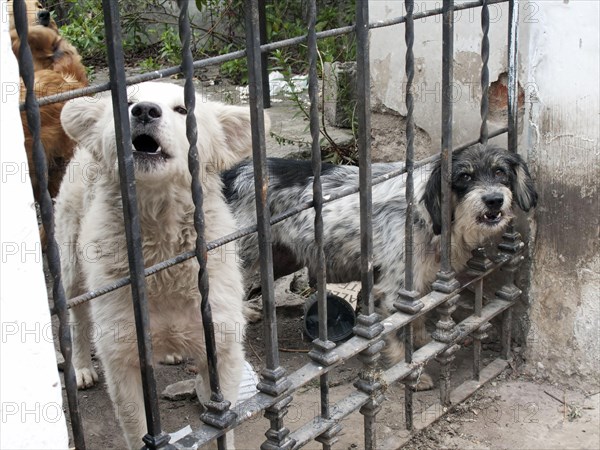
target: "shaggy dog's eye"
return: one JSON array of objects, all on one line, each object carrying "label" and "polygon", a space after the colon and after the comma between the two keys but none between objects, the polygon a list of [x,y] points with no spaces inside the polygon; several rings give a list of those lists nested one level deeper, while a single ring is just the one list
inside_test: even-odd
[{"label": "shaggy dog's eye", "polygon": [[185,115],[187,114],[187,109],[181,106],[177,106],[173,108],[174,111],[180,114]]},{"label": "shaggy dog's eye", "polygon": [[506,174],[504,170],[500,168],[499,168],[495,170],[495,177],[497,178],[501,178],[505,176]]},{"label": "shaggy dog's eye", "polygon": [[459,176],[460,181],[466,182],[471,181],[472,177],[471,174],[467,173],[464,173]]}]

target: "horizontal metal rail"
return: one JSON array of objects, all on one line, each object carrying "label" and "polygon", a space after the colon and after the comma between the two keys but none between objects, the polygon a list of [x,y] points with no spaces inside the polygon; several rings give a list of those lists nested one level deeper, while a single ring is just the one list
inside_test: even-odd
[{"label": "horizontal metal rail", "polygon": [[[67,308],[75,307],[120,288],[129,285],[131,281],[129,277],[123,277],[115,282],[92,290],[84,294],[68,299]],[[150,276],[195,257],[195,251],[190,250],[145,269],[144,273],[146,277]],[[207,251],[213,250],[257,231],[256,224],[242,228],[235,232],[211,241],[207,242]],[[313,201],[308,201],[277,215],[272,217],[270,221],[271,225],[281,222],[301,212],[313,208]],[[324,194],[323,205],[360,192],[358,185],[337,190],[334,194]],[[399,168],[374,178],[372,184],[374,186],[390,180],[406,173],[406,168],[402,166]],[[436,154],[414,163],[414,168],[416,169],[437,161],[440,154]],[[490,138],[499,136],[507,132],[507,128],[503,127],[494,131],[489,134]],[[479,141],[475,140],[457,147],[453,151],[461,150],[475,144]],[[52,308],[52,314],[57,313]]]},{"label": "horizontal metal rail", "polygon": [[[39,106],[65,101],[83,96],[88,96],[110,90],[110,83],[106,82],[58,94],[38,98]],[[126,85],[132,85],[168,77],[182,73],[181,65],[145,73],[126,78]],[[246,57],[246,49],[225,54],[194,61],[193,66],[195,70]],[[271,52],[278,49],[294,46],[306,42],[307,35],[295,37],[259,46],[262,53]],[[317,39],[340,36],[352,33],[355,29],[354,25],[316,32]],[[404,23],[407,16],[401,16],[383,21],[369,23],[369,29],[383,28]],[[455,11],[477,8],[482,6],[484,0],[477,0],[459,4],[454,7]],[[414,20],[440,15],[442,11],[441,7],[414,14]],[[510,0],[489,0],[487,5],[506,3]],[[24,110],[24,103],[20,103],[20,110]]]},{"label": "horizontal metal rail", "polygon": [[[380,337],[386,336],[400,329],[413,321],[418,317],[434,309],[448,300],[505,265],[511,260],[506,257],[492,265],[487,271],[463,278],[460,287],[451,293],[431,292],[420,299],[425,306],[415,315],[397,312],[381,321],[384,329]],[[229,429],[219,430],[209,426],[203,425],[173,445],[181,449],[192,448],[198,443],[216,438],[226,432],[258,414],[263,410],[279,401],[279,397],[259,393],[237,406],[239,412],[238,416]],[[324,374],[373,345],[374,341],[358,336],[354,336],[336,347],[336,354],[340,355],[339,361],[328,366],[311,361],[286,377],[292,383],[286,394],[296,391],[314,379]],[[384,372],[384,379],[394,381],[407,376],[412,372],[419,369],[424,364],[423,359],[427,349],[435,349],[434,353],[427,357],[427,361],[433,358],[451,345],[446,343],[432,342],[413,353],[413,363],[408,367],[404,361],[399,363]],[[487,307],[495,302],[502,302],[503,308],[495,314],[499,314],[510,305],[508,301],[494,300],[484,307],[481,316],[474,318],[470,317],[457,326],[460,330],[465,323],[471,326],[488,317]],[[461,340],[472,331],[461,331]],[[464,330],[471,329],[467,326]]]}]

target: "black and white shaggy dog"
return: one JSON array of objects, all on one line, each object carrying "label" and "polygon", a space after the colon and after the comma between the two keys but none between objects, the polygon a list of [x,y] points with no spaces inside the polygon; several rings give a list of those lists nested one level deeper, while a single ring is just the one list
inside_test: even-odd
[{"label": "black and white shaggy dog", "polygon": [[[451,258],[453,270],[458,273],[464,269],[472,250],[501,233],[510,222],[514,203],[526,212],[536,205],[537,197],[527,166],[518,155],[496,146],[478,144],[452,154],[452,241]],[[373,187],[373,260],[379,312],[385,317],[395,312],[393,304],[404,283],[405,177],[397,177]],[[429,291],[439,269],[441,218],[441,169],[438,162],[415,171],[414,250],[414,288],[423,294]],[[359,199],[356,194],[323,205],[325,253],[328,282],[341,283],[360,279],[360,248]],[[315,274],[317,256],[314,238],[314,212],[311,208],[272,227],[273,264],[276,278],[306,266]],[[268,159],[270,214],[279,214],[300,203],[312,200],[312,172],[310,162],[279,159]],[[252,162],[244,162],[222,175],[225,186],[225,194],[240,225],[250,225],[256,221]],[[324,197],[343,187],[358,185],[358,167],[323,164],[322,179]],[[246,270],[255,270],[258,266],[257,235],[253,234],[240,241],[240,253]],[[400,339],[389,339],[384,354],[389,365],[400,361],[404,353]],[[373,178],[402,167],[403,163],[373,164]],[[419,389],[431,388],[433,384],[429,376],[422,374]]]}]

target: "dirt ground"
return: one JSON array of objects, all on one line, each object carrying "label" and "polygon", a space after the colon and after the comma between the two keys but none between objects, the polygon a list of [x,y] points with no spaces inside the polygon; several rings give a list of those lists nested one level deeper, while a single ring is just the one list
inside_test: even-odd
[{"label": "dirt ground", "polygon": [[[600,449],[600,394],[566,389],[545,380],[542,371],[532,377],[521,374],[518,370],[509,369],[431,426],[413,436],[403,447],[412,450],[450,448],[465,449]],[[122,449],[124,444],[105,386],[101,384],[80,393],[80,403],[88,449]],[[278,324],[281,365],[291,372],[305,364],[308,359],[306,352],[310,344],[303,334],[302,308],[285,307],[278,310]],[[388,387],[385,393],[386,399],[378,416],[377,432],[379,449],[395,449],[409,437],[404,421],[404,387],[397,383]],[[163,430],[174,432],[189,424],[193,429],[201,424],[199,417],[202,408],[196,398],[174,401],[160,398],[160,406]],[[292,430],[319,414],[319,385],[315,380],[296,393],[285,420],[285,425]],[[352,385],[358,375],[360,363],[354,359],[333,370],[331,377],[332,407],[355,389]],[[265,439],[264,433],[268,428],[268,421],[260,416],[251,419],[236,430],[236,448],[252,450],[260,448]],[[364,418],[356,411],[342,422],[343,428],[334,449],[364,449],[362,430]],[[155,369],[159,393],[170,383],[193,378],[196,370],[193,361],[187,359],[183,364],[174,366],[160,365]],[[264,349],[262,337],[262,321],[249,326],[246,341],[247,359],[258,372],[263,365]],[[471,346],[460,349],[453,365],[453,381],[455,386],[471,376]],[[415,394],[415,426],[427,419],[427,407],[437,402],[438,394],[436,390]],[[495,344],[490,342],[484,346],[483,359],[484,365],[496,357]],[[439,373],[437,365],[432,363],[429,370],[435,378]],[[304,447],[308,449],[321,449],[320,444],[314,442]],[[98,372],[103,381],[101,364],[96,362]]]},{"label": "dirt ground", "polygon": [[[563,388],[547,381],[543,366],[524,374],[520,367],[520,351],[517,347],[514,361],[509,368],[463,403],[456,406],[437,422],[411,437],[405,428],[404,409],[404,387],[399,384],[389,386],[384,394],[386,399],[378,416],[377,434],[379,449],[395,449],[408,440],[404,447],[412,450],[449,448],[468,449],[600,449],[600,394]],[[101,363],[95,361],[102,383],[80,393],[79,398],[88,449],[123,449],[125,445],[104,384]],[[281,364],[289,372],[298,369],[309,359],[306,353],[310,344],[303,334],[302,307],[295,298],[288,302],[287,287],[279,284],[278,328]],[[201,406],[196,398],[174,401],[160,398],[160,406],[163,430],[173,433],[189,424],[194,429],[200,425]],[[295,429],[319,413],[319,390],[317,382],[311,382],[295,394],[284,423],[290,430]],[[270,112],[273,131],[297,138],[307,133],[307,124],[293,118],[297,111],[293,105],[282,101],[274,103]],[[353,359],[334,369],[330,377],[333,409],[337,400],[342,399],[355,389],[353,385],[361,366],[357,360]],[[246,422],[236,430],[236,448],[241,449],[259,449],[269,422],[260,415]],[[363,417],[357,411],[345,419],[334,449],[363,449]],[[155,372],[159,392],[172,383],[194,377],[196,369],[193,361],[187,360],[176,366],[158,365]],[[249,326],[246,339],[246,357],[258,373],[264,365],[264,347],[262,337],[262,325],[260,321]],[[397,139],[386,138],[386,131],[377,134],[378,126],[389,130],[398,118],[377,114],[374,118],[374,148],[386,159],[389,154],[389,147],[397,144]],[[215,84],[212,74],[203,74],[198,84],[211,99],[226,100],[238,94],[233,87]],[[471,347],[465,346],[458,353],[453,365],[453,382],[457,385],[471,376]],[[427,408],[438,400],[438,390],[415,394],[415,424],[427,420]],[[281,144],[270,138],[268,144],[269,155],[283,156],[304,149],[295,144]],[[498,346],[493,337],[485,344],[482,357],[484,365],[496,358]],[[428,369],[435,379],[439,374],[439,369],[434,362]],[[330,130],[342,139],[349,139],[348,131]],[[310,449],[322,448],[320,444],[314,442],[304,447]],[[94,82],[102,82],[106,76],[99,74]],[[420,155],[427,155],[426,149],[417,149]],[[398,136],[403,126],[398,121]],[[427,138],[422,136],[422,143],[427,144]]]}]

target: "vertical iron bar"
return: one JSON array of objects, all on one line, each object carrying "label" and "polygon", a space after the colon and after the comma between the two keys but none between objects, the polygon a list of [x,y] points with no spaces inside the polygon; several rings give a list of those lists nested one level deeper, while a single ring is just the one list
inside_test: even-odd
[{"label": "vertical iron bar", "polygon": [[442,220],[441,245],[441,273],[448,274],[452,272],[451,249],[451,195],[452,147],[452,124],[453,114],[452,95],[453,73],[454,27],[454,0],[443,0],[443,41],[442,106],[442,138],[441,161],[441,174],[442,182],[441,186]]},{"label": "vertical iron bar", "polygon": [[144,404],[148,433],[143,439],[147,449],[157,449],[167,445],[170,437],[161,431],[161,427],[157,393],[152,362],[152,344],[149,326],[149,319],[142,248],[141,226],[138,212],[131,139],[122,43],[118,3],[108,0],[102,0],[107,46],[107,50],[116,138],[120,184],[123,207],[132,295],[144,399]]},{"label": "vertical iron bar", "polygon": [[[316,274],[319,329],[319,338],[313,341],[313,347],[309,354],[312,359],[324,365],[330,365],[340,359],[334,352],[335,344],[328,339],[327,316],[326,270],[323,233],[324,229],[322,212],[323,206],[323,198],[321,178],[321,151],[319,137],[320,131],[318,99],[319,82],[317,72],[317,50],[316,23],[317,11],[316,0],[310,0],[308,4],[308,33],[307,40],[309,64],[310,127],[312,144],[313,198],[315,215],[314,222],[314,227],[316,255],[318,269]],[[329,400],[329,375],[326,373],[320,376],[320,391],[321,415],[328,419],[330,415]],[[327,438],[322,440],[323,450],[329,450],[334,436],[329,432]]]},{"label": "vertical iron bar", "polygon": [[[405,221],[405,247],[404,251],[405,265],[405,273],[404,286],[399,292],[398,299],[394,305],[398,310],[412,315],[422,309],[423,304],[418,298],[420,294],[414,288],[413,274],[414,270],[414,236],[413,232],[414,202],[414,103],[413,92],[414,70],[414,55],[413,51],[414,41],[414,0],[405,0],[406,15],[405,28],[405,40],[406,44],[405,69],[407,79],[405,100],[407,109],[406,136],[407,140],[406,147],[406,169],[407,173],[405,197],[407,206]],[[413,396],[415,377],[411,376],[405,379],[405,407],[406,429],[413,430]],[[414,342],[414,327],[412,322],[403,328],[404,339],[405,361],[411,364]]]},{"label": "vertical iron bar", "polygon": [[[507,97],[508,121],[507,125],[508,131],[508,151],[517,152],[518,140],[518,46],[519,0],[509,0],[508,31],[508,82]],[[520,240],[520,234],[515,231],[512,220],[503,237],[503,242],[499,247],[513,256],[512,260],[505,269],[510,280],[497,294],[502,298],[514,301],[520,296],[520,291],[514,283],[514,272],[520,263],[518,252],[524,247],[524,243]],[[501,353],[503,358],[507,360],[511,358],[512,311],[512,307],[503,312],[502,325],[502,348]]]},{"label": "vertical iron bar", "polygon": [[[197,145],[197,124],[195,115],[196,95],[193,83],[193,58],[191,50],[191,32],[188,14],[188,8],[189,2],[185,0],[177,0],[180,10],[178,22],[180,40],[182,44],[182,71],[185,77],[184,94],[184,101],[187,112],[186,119],[186,133],[189,144],[188,161],[189,170],[191,175],[191,190],[194,207],[194,227],[196,232],[195,253],[199,265],[198,280],[198,288],[201,298],[200,306],[204,335],[211,394],[210,401],[205,404],[206,410],[201,417],[204,422],[222,429],[230,425],[236,416],[234,412],[229,410],[230,402],[225,400],[221,391],[218,370],[218,359],[211,307],[209,299],[209,276],[207,268],[207,250],[205,238],[205,222],[203,210],[203,192],[200,180],[200,160]],[[226,434],[218,438],[217,443],[219,450],[224,450],[226,446]]]},{"label": "vertical iron bar", "polygon": [[[270,213],[268,201],[268,176],[265,137],[265,123],[263,102],[259,18],[259,8],[257,0],[245,0],[247,61],[249,72],[249,98],[252,129],[252,141],[256,204],[261,277],[261,287],[263,299],[263,310],[264,338],[266,350],[266,367],[261,373],[261,380],[257,386],[260,391],[273,396],[279,396],[287,390],[291,383],[285,376],[285,371],[280,365],[278,349],[277,326],[275,304],[271,238]],[[266,432],[267,440],[260,448],[264,450],[285,449],[292,447],[294,441],[289,438],[289,430],[284,427],[283,419],[287,411],[287,406],[291,400],[291,396],[283,396],[283,399],[265,411],[265,416],[270,420],[270,429]]]},{"label": "vertical iron bar", "polygon": [[246,8],[247,58],[249,70],[249,95],[252,126],[253,160],[254,165],[258,232],[260,256],[261,282],[261,289],[264,305],[263,310],[266,335],[266,367],[272,369],[279,367],[279,354],[277,350],[277,339],[273,281],[272,253],[271,244],[270,212],[268,202],[268,173],[266,163],[265,130],[265,123],[263,106],[260,43],[258,25],[258,9],[256,0],[246,0]]},{"label": "vertical iron bar", "polygon": [[[490,327],[490,323],[485,323],[472,333],[474,358],[473,361],[473,378],[479,381],[481,370],[481,342],[487,335],[487,331]],[[471,274],[483,274],[492,267],[493,263],[488,259],[484,248],[477,248],[472,251],[472,257],[467,264]],[[483,305],[483,279],[479,279],[475,284],[474,316],[480,317]]]},{"label": "vertical iron bar", "polygon": [[[268,72],[268,63],[269,53],[265,52],[261,54],[261,67],[263,91],[263,108],[271,108],[270,90],[270,86]],[[259,17],[260,39],[260,44],[268,44],[267,27],[266,4],[267,0],[259,0]]]},{"label": "vertical iron bar", "polygon": [[[441,216],[442,221],[441,240],[441,267],[436,280],[432,285],[433,289],[447,293],[451,292],[458,288],[459,284],[452,269],[451,248],[452,197],[451,186],[452,160],[452,129],[453,109],[452,100],[453,72],[454,30],[454,0],[443,0],[442,13],[443,24],[442,33],[443,48],[442,53],[442,134],[440,162],[441,166]],[[448,344],[459,334],[451,317],[458,296],[454,297],[438,308],[440,316],[433,334],[434,339]],[[436,358],[441,364],[440,377],[440,398],[442,405],[448,405],[451,379],[450,365],[454,358],[457,346],[453,345]]]},{"label": "vertical iron bar", "polygon": [[[474,379],[478,380],[480,379],[481,365],[481,342],[482,336],[477,332],[473,332],[473,353],[474,357],[473,362],[473,373]],[[483,288],[483,279],[481,279],[476,282],[475,287],[475,295],[474,314],[476,317],[480,317],[482,308]]]},{"label": "vertical iron bar", "polygon": [[508,108],[508,147],[509,151],[516,152],[518,143],[518,131],[517,127],[518,121],[518,50],[517,52],[518,38],[519,4],[519,0],[509,0],[508,33],[508,96],[507,102]]},{"label": "vertical iron bar", "polygon": [[489,70],[488,66],[489,56],[489,37],[488,37],[490,25],[488,0],[482,0],[481,23],[483,33],[481,55],[482,60],[481,81],[482,94],[480,110],[481,117],[480,138],[480,143],[487,146],[488,140],[488,124],[487,124],[489,108]]},{"label": "vertical iron bar", "polygon": [[315,216],[314,223],[315,242],[318,270],[316,275],[317,281],[318,316],[319,322],[319,339],[324,342],[328,340],[326,290],[326,273],[323,234],[324,227],[322,214],[323,204],[323,197],[321,179],[321,151],[319,139],[320,130],[318,104],[318,95],[317,61],[316,17],[316,0],[309,0],[309,9],[308,40],[309,74],[310,118],[310,128],[312,143],[313,198]]},{"label": "vertical iron bar", "polygon": [[[370,138],[370,76],[369,53],[369,10],[367,1],[356,1],[356,8],[357,70],[357,108],[358,130],[359,172],[359,188],[361,247],[361,284],[364,313],[359,315],[354,331],[357,335],[370,339],[379,335],[383,329],[375,310],[372,290],[373,285],[372,194],[372,176]],[[380,409],[383,398],[381,391],[382,386],[376,377],[375,363],[384,344],[380,340],[358,356],[364,365],[363,373],[355,385],[359,390],[369,394],[370,400],[359,410],[364,417],[364,438],[365,450],[376,449],[376,416]]]},{"label": "vertical iron bar", "polygon": [[405,226],[405,279],[404,288],[408,291],[413,291],[413,282],[414,236],[413,238],[414,182],[413,176],[414,168],[414,102],[412,88],[413,90],[414,70],[414,55],[413,51],[414,41],[414,21],[413,17],[414,7],[414,0],[405,0],[406,13],[405,32],[405,40],[407,48],[405,59],[405,70],[407,79],[405,100],[407,109],[406,136],[407,141],[406,146],[406,190],[405,195],[407,204]]},{"label": "vertical iron bar", "polygon": [[20,39],[19,55],[18,59],[20,75],[26,88],[25,107],[27,122],[33,141],[32,156],[34,165],[33,169],[38,181],[38,195],[42,222],[47,238],[46,252],[49,270],[53,281],[53,295],[54,307],[57,312],[59,320],[59,328],[58,333],[60,349],[65,361],[65,365],[63,370],[74,444],[78,450],[86,450],[85,441],[77,394],[77,386],[74,366],[72,360],[72,339],[67,310],[67,304],[62,279],[59,248],[55,239],[54,228],[54,216],[53,203],[48,190],[48,165],[44,148],[41,139],[41,121],[39,107],[34,90],[35,80],[32,53],[28,41],[28,20],[25,2],[19,1],[13,3],[13,14],[17,33]]},{"label": "vertical iron bar", "polygon": [[357,65],[357,98],[359,165],[359,183],[361,246],[361,289],[364,309],[368,317],[375,313],[372,291],[373,284],[372,223],[372,176],[370,138],[371,127],[370,122],[370,78],[368,30],[368,2],[359,0],[356,4]]}]

